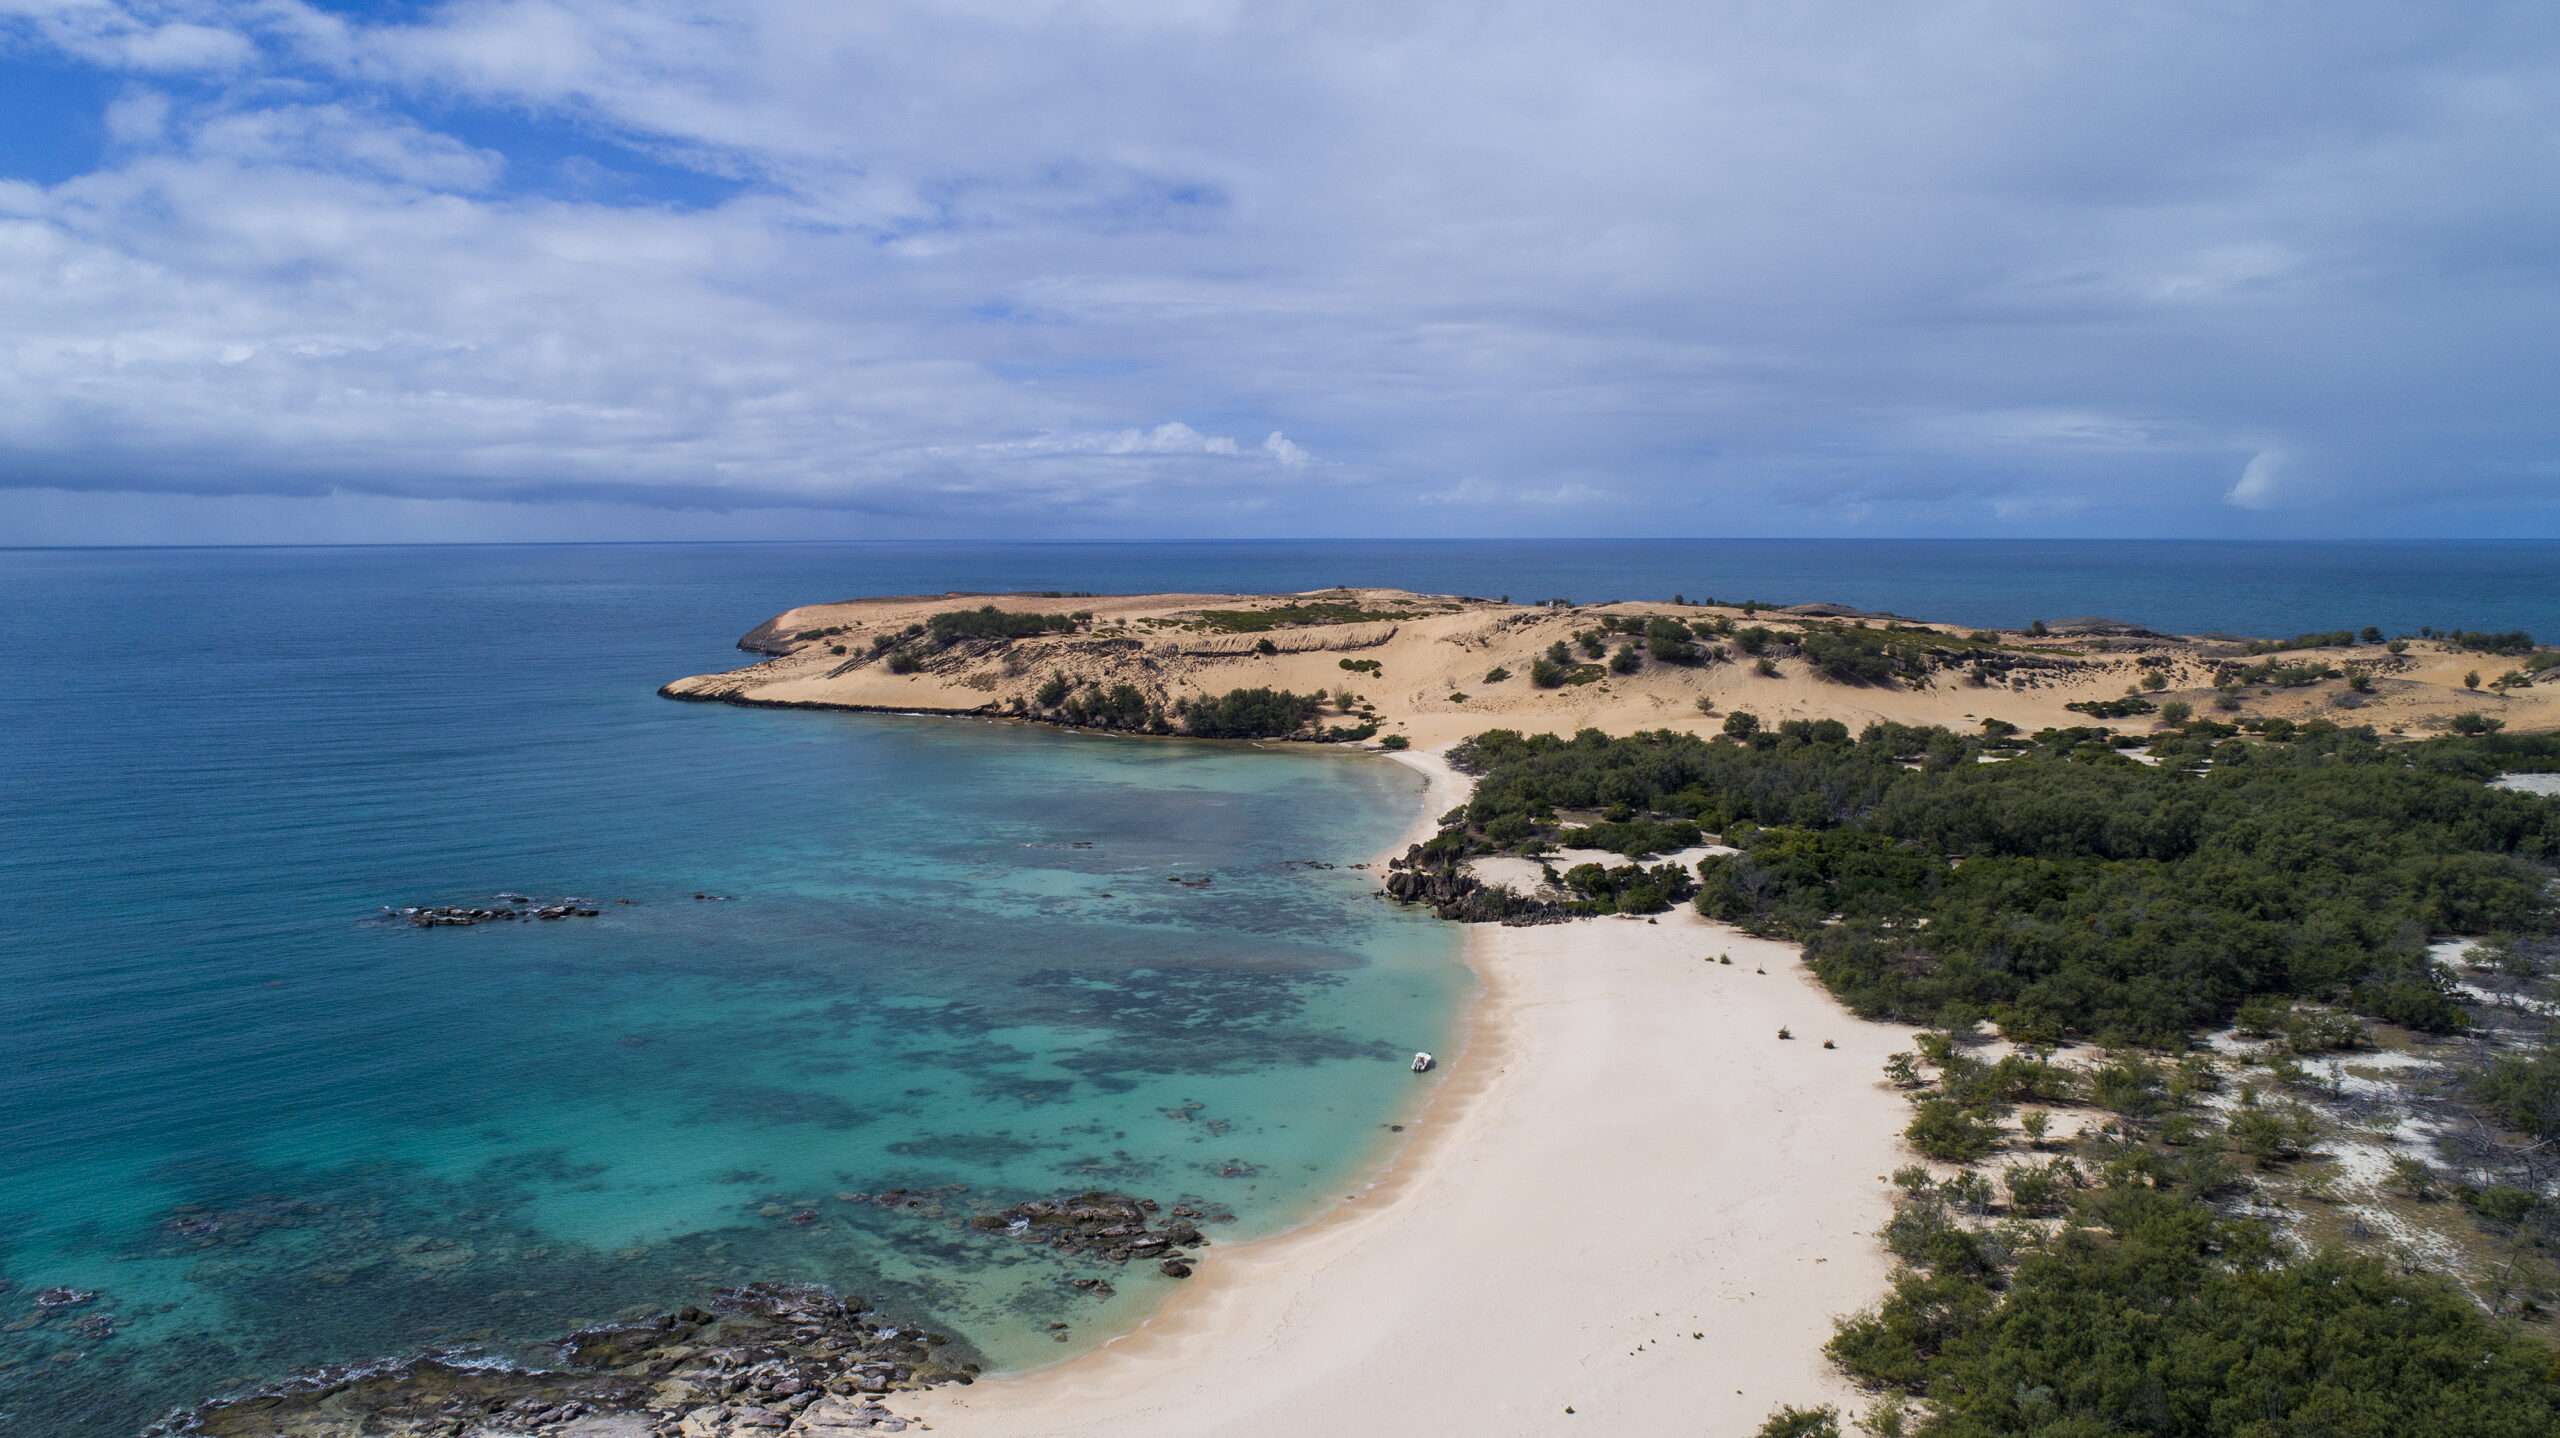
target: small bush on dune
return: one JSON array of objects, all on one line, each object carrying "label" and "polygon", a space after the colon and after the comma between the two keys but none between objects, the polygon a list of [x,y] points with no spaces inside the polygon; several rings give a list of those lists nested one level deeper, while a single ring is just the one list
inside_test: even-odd
[{"label": "small bush on dune", "polygon": [[1758,1438],[1841,1438],[1842,1433],[1835,1408],[1826,1405],[1803,1410],[1792,1406],[1783,1406],[1774,1412],[1758,1431]]}]

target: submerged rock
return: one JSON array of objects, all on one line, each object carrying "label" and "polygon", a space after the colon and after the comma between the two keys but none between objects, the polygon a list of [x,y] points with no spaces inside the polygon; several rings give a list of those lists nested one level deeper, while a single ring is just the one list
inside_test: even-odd
[{"label": "submerged rock", "polygon": [[539,903],[524,895],[503,891],[495,896],[502,904],[498,907],[455,905],[409,906],[394,910],[386,906],[382,912],[386,920],[401,920],[417,928],[468,927],[487,923],[526,920],[548,921],[599,916],[601,910],[596,900],[572,897],[552,903]]},{"label": "submerged rock", "polygon": [[[1157,1225],[1152,1217],[1163,1208],[1157,1201],[1109,1191],[1090,1191],[1064,1198],[1030,1201],[969,1219],[970,1228],[1044,1243],[1064,1253],[1124,1263],[1132,1258],[1167,1259],[1182,1257],[1182,1248],[1205,1246],[1209,1241],[1193,1220],[1198,1210]],[[1181,1216],[1189,1205],[1177,1205],[1173,1213]]]}]

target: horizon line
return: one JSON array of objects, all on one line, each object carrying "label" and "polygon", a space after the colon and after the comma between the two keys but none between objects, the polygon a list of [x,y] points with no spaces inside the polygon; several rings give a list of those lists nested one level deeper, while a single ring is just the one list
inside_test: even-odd
[{"label": "horizon line", "polygon": [[0,553],[131,551],[532,548],[599,547],[775,547],[914,546],[1054,548],[1109,545],[1130,546],[1220,545],[1259,546],[1314,544],[1389,546],[1476,544],[1551,545],[1561,543],[1644,544],[1736,543],[1924,544],[2179,544],[2245,546],[2290,545],[2516,545],[2560,542],[2560,535],[2495,536],[2251,537],[2143,536],[1917,535],[1459,536],[1405,537],[1307,535],[1267,537],[1224,536],[1052,539],[885,538],[557,539],[358,540],[171,543],[0,544]]}]

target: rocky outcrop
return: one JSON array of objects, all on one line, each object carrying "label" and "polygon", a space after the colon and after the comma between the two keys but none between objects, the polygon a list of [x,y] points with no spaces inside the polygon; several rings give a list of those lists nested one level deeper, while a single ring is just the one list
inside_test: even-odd
[{"label": "rocky outcrop", "polygon": [[600,908],[591,900],[572,898],[553,903],[538,903],[520,894],[499,895],[500,903],[490,907],[451,905],[409,906],[396,909],[384,907],[383,918],[422,928],[466,927],[495,922],[548,921],[599,916]]},{"label": "rocky outcrop", "polygon": [[946,1360],[944,1337],[894,1325],[866,1311],[862,1300],[799,1285],[761,1284],[720,1292],[708,1309],[691,1306],[647,1322],[586,1329],[550,1345],[557,1359],[532,1369],[492,1366],[456,1354],[316,1373],[264,1391],[221,1400],[157,1424],[145,1438],[344,1438],[357,1434],[402,1438],[487,1433],[549,1438],[830,1438],[905,1429],[883,1400],[895,1392],[972,1379],[977,1365]]},{"label": "rocky outcrop", "polygon": [[1195,1221],[1199,1211],[1180,1204],[1160,1223],[1155,1219],[1162,1206],[1156,1201],[1112,1192],[1092,1191],[1059,1199],[1035,1200],[971,1218],[971,1228],[1041,1243],[1070,1254],[1124,1264],[1133,1259],[1156,1261],[1168,1276],[1187,1277],[1191,1270],[1188,1251],[1210,1242]]},{"label": "rocky outcrop", "polygon": [[1424,845],[1412,845],[1404,856],[1390,860],[1383,890],[1396,902],[1428,904],[1439,918],[1464,922],[1492,922],[1518,926],[1559,922],[1570,916],[1555,902],[1523,896],[1506,887],[1490,886],[1465,871],[1461,858],[1426,853]]}]

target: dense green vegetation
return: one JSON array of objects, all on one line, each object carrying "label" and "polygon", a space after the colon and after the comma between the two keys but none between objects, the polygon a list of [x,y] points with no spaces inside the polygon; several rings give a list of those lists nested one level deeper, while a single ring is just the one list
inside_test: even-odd
[{"label": "dense green vegetation", "polygon": [[2328,1435],[2434,1434],[2524,1438],[2560,1431],[2560,1368],[2549,1351],[2494,1324],[2448,1283],[2395,1275],[2381,1261],[2329,1252],[2281,1264],[2262,1225],[2218,1216],[2196,1189],[2215,1180],[2209,1165],[2144,1165],[2146,1155],[2126,1154],[2124,1175],[2078,1199],[2072,1221],[2048,1241],[2039,1232],[1967,1230],[1952,1224],[1896,1224],[1929,1232],[1902,1254],[1906,1265],[1879,1309],[1844,1322],[1829,1351],[1852,1378],[1926,1401],[1907,1431],[1917,1438],[2094,1438],[2110,1434],[2194,1435],[2198,1438],[2324,1438]]},{"label": "dense green vegetation", "polygon": [[[2245,647],[2248,654],[2257,655],[2312,648],[2350,647],[2359,642],[2356,631],[2342,630],[2300,633],[2287,639],[2250,641]],[[2369,637],[2365,642],[2379,642],[2381,636],[2378,630],[2369,627],[2364,633]]]},{"label": "dense green vegetation", "polygon": [[1992,740],[1940,730],[1877,724],[1854,738],[1836,721],[1791,721],[1771,728],[1737,712],[1720,742],[1664,732],[1614,739],[1590,731],[1568,740],[1493,730],[1454,755],[1481,777],[1459,825],[1432,841],[1438,851],[1533,850],[1562,841],[1558,810],[1601,810],[1612,820],[1691,821],[1744,851],[1700,863],[1698,908],[1749,929],[1804,940],[1816,974],[1859,1013],[1916,1021],[1992,1019],[2014,1035],[2172,1043],[2261,993],[2321,999],[2424,1030],[2451,1031],[2464,1019],[2423,945],[2430,934],[2524,929],[2542,914],[2544,874],[2533,863],[2560,857],[2560,814],[2548,802],[2481,783],[2520,754],[2560,756],[2555,739],[2441,740],[2391,747],[2367,731],[2269,721],[2255,740],[2228,726],[2199,721],[2155,741],[2156,768],[2118,756],[2105,730],[2047,731],[2004,763],[1976,763]]},{"label": "dense green vegetation", "polygon": [[[2460,1434],[2491,1438],[2560,1432],[2560,1359],[2510,1326],[2490,1319],[2455,1285],[2434,1275],[2402,1275],[2378,1260],[2322,1249],[2295,1258],[2264,1222],[2225,1211],[2258,1169],[2280,1168],[2307,1143],[2305,1111],[2252,1085],[2228,1096],[2229,1123],[2217,1128],[2203,1096],[2233,1083],[2207,1054],[2189,1054],[2172,1066],[2133,1053],[2068,1067],[2026,1051],[1989,1063],[1967,1056],[1953,1034],[1930,1033],[1886,1070],[1914,1101],[1913,1142],[1932,1157],[1974,1163],[2006,1139],[1999,1122],[2014,1101],[2104,1109],[2060,1155],[2007,1162],[1997,1176],[1972,1168],[1942,1179],[1915,1165],[1893,1175],[1904,1196],[1882,1236],[1899,1265],[1885,1301],[1840,1323],[1828,1353],[1848,1375],[1886,1396],[1866,1430],[1912,1438],[2093,1438],[2114,1434],[2327,1438],[2331,1435]],[[2474,1207],[2531,1210],[2531,1194],[2491,1188]],[[2020,1127],[2035,1150],[2047,1132],[2041,1109]]]},{"label": "dense green vegetation", "polygon": [[1923,651],[1884,632],[1845,626],[1822,626],[1805,629],[1798,639],[1798,651],[1819,675],[1834,682],[1852,685],[1889,686],[1901,679],[1925,679],[1934,666]]},{"label": "dense green vegetation", "polygon": [[1697,637],[1691,626],[1677,619],[1657,617],[1647,620],[1644,630],[1644,638],[1651,657],[1659,662],[1684,666],[1701,664],[1716,656],[1713,650],[1701,648],[1695,641]]},{"label": "dense green vegetation", "polygon": [[1091,619],[1090,612],[1071,614],[1005,612],[990,604],[974,610],[937,612],[927,619],[927,631],[938,648],[965,641],[1010,640],[1047,634],[1073,632]]},{"label": "dense green vegetation", "polygon": [[2548,1044],[2534,1054],[2499,1056],[2470,1079],[2471,1092],[2507,1127],[2543,1140],[2560,1139],[2560,1044]]},{"label": "dense green vegetation", "polygon": [[1202,611],[1198,620],[1213,630],[1243,633],[1260,632],[1283,627],[1385,621],[1405,617],[1398,612],[1366,609],[1351,601],[1295,601],[1263,609]]},{"label": "dense green vegetation", "polygon": [[2129,696],[2115,699],[2071,702],[2064,705],[2066,709],[2102,719],[2130,718],[2155,712],[2158,706],[2148,699]]},{"label": "dense green vegetation", "polygon": [[1556,840],[1561,847],[1608,850],[1634,859],[1689,847],[1702,841],[1703,834],[1696,822],[1677,818],[1665,821],[1633,819],[1621,821],[1610,821],[1562,831]]},{"label": "dense green vegetation", "polygon": [[2226,664],[2218,667],[2215,678],[2217,684],[2263,685],[2281,688],[2303,687],[2342,675],[2342,671],[2331,665],[2314,661],[2285,662],[2269,659],[2255,665]]},{"label": "dense green vegetation", "polygon": [[1093,684],[1072,693],[1058,709],[1059,717],[1071,725],[1111,730],[1163,733],[1169,729],[1165,714],[1142,690],[1125,682],[1107,687]]},{"label": "dense green vegetation", "polygon": [[1579,662],[1570,648],[1562,641],[1556,641],[1547,652],[1532,662],[1529,674],[1532,684],[1542,689],[1590,683],[1602,676],[1604,671],[1598,665]]},{"label": "dense green vegetation", "polygon": [[2524,656],[2535,650],[2533,635],[2521,630],[2493,632],[2454,630],[2435,635],[2451,646],[2472,651],[2505,656]]},{"label": "dense green vegetation", "polygon": [[[2297,1257],[2263,1221],[2234,1211],[2253,1174],[2302,1163],[2318,1139],[2314,1113],[2284,1092],[2283,1066],[2366,1041],[2361,1026],[2329,1004],[2441,1031],[2466,1019],[2425,945],[2432,934],[2547,929],[2545,878],[2560,849],[2560,804],[2487,786],[2502,770],[2560,767],[2560,739],[2494,734],[2398,744],[2324,722],[2225,724],[2184,715],[2152,741],[2157,767],[2123,758],[2105,729],[1981,732],[1798,720],[1774,725],[1736,711],[1721,737],[1480,734],[1452,757],[1480,777],[1473,797],[1429,847],[1441,854],[1599,846],[1639,859],[1711,830],[1742,851],[1699,863],[1696,904],[1706,914],[1803,941],[1816,974],[1859,1011],[1968,1029],[1988,1017],[2028,1045],[1994,1062],[1971,1057],[1954,1033],[1933,1033],[1887,1068],[1913,1100],[1907,1137],[1923,1156],[1968,1167],[1942,1179],[1914,1166],[1885,1239],[1900,1265],[1885,1301],[1842,1322],[1829,1353],[1851,1377],[1887,1398],[1862,1426],[1882,1438],[2099,1438],[2120,1434],[2316,1438],[2437,1433],[2504,1438],[2560,1432],[2560,1361],[2445,1280],[2322,1248]],[[2538,1136],[2560,1133],[2560,1050],[2500,1058],[2472,1080],[2473,1095],[2504,1124]],[[1581,908],[1633,910],[1668,899],[1671,867],[1580,865],[1563,876]],[[2237,1089],[2209,1054],[2183,1052],[2195,1027],[2229,1018],[2281,1049],[2265,1082]],[[2484,1225],[2514,1227],[2544,1209],[2532,1191],[2494,1184],[2458,1192]],[[1839,1414],[1787,1407],[1764,1434],[1837,1434]],[[2037,1042],[2076,1036],[2136,1044],[2058,1064]],[[2051,1107],[2104,1109],[2064,1145],[2046,1146]]]},{"label": "dense green vegetation", "polygon": [[1220,696],[1182,700],[1175,711],[1186,733],[1196,737],[1221,738],[1285,737],[1296,734],[1315,719],[1321,707],[1319,697],[1263,687],[1233,689]]}]

